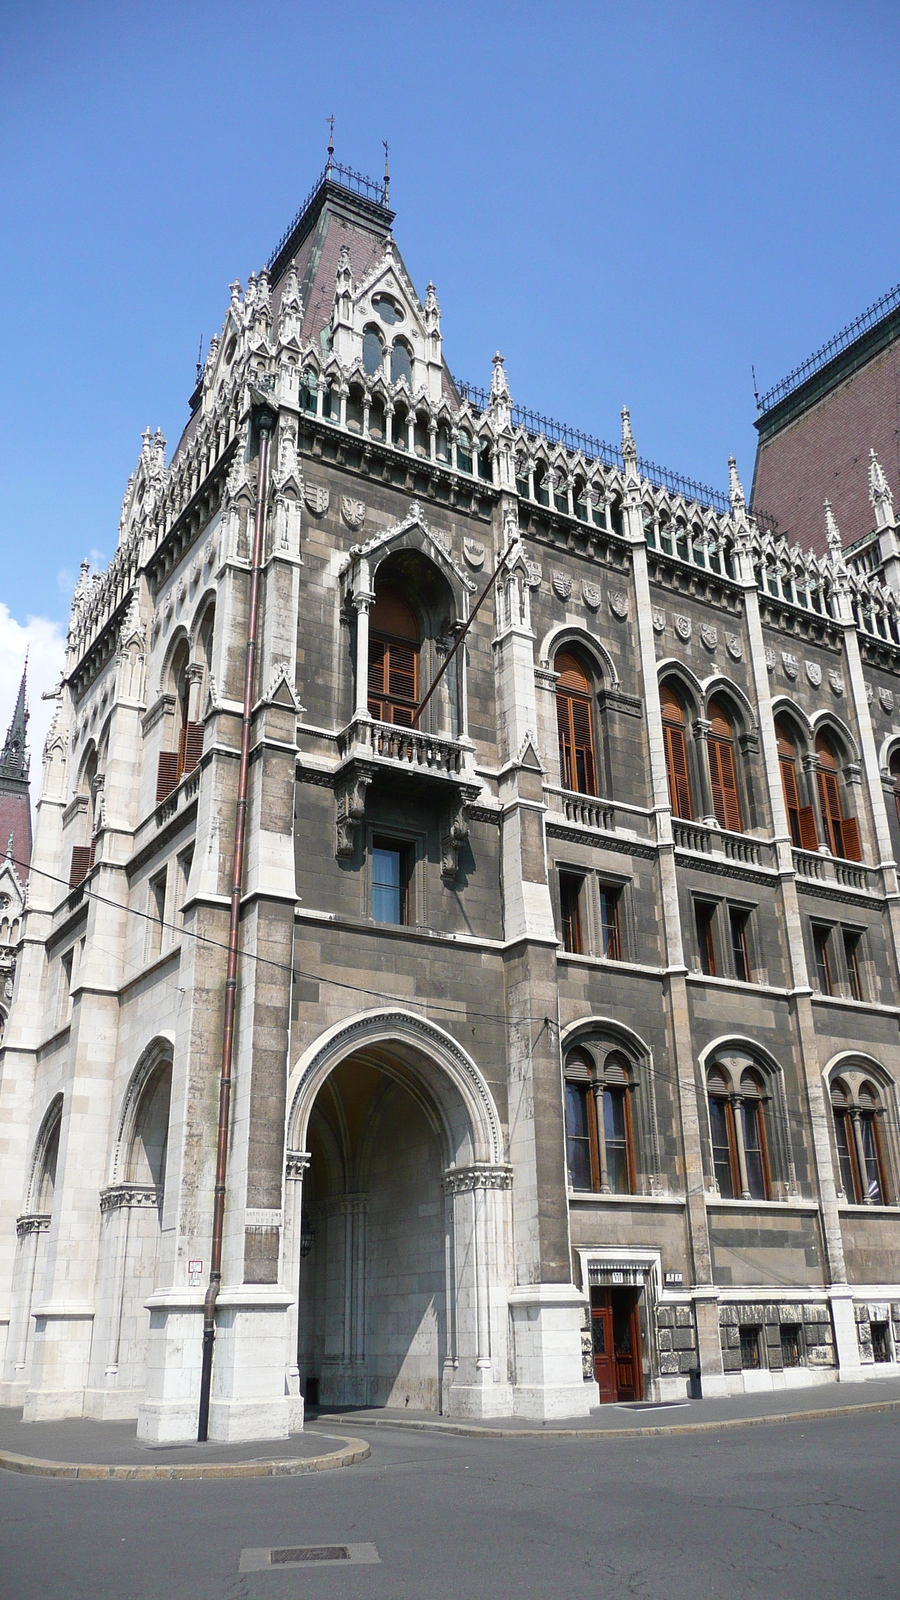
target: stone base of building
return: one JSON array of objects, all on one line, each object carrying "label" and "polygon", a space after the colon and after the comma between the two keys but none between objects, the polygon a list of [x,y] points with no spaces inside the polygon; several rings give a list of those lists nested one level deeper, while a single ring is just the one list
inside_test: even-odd
[{"label": "stone base of building", "polygon": [[119,1421],[137,1419],[144,1396],[144,1388],[130,1387],[117,1388],[114,1383],[104,1387],[91,1387],[85,1390],[83,1416],[98,1421]]},{"label": "stone base of building", "polygon": [[454,1383],[445,1391],[444,1414],[458,1419],[479,1420],[513,1415],[513,1391],[509,1383],[495,1383],[490,1373],[489,1380],[483,1383]]},{"label": "stone base of building", "polygon": [[513,1289],[509,1296],[516,1380],[513,1392],[513,1413],[517,1416],[538,1420],[549,1420],[588,1415],[596,1398],[595,1388],[583,1379],[581,1330],[584,1318],[585,1296],[572,1283],[525,1285]]}]

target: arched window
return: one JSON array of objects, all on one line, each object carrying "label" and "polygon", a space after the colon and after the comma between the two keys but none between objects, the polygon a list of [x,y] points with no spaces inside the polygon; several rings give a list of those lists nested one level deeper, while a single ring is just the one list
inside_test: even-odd
[{"label": "arched window", "polygon": [[409,349],[404,341],[396,340],[391,351],[391,382],[395,383],[404,377],[411,392],[413,384],[412,365]]},{"label": "arched window", "polygon": [[848,1080],[836,1078],[831,1085],[831,1100],[841,1186],[848,1202],[860,1204],[889,1204],[890,1200],[886,1161],[880,1122],[883,1112],[879,1091],[869,1079],[854,1085],[852,1072]]},{"label": "arched window", "polygon": [[376,720],[411,727],[418,704],[419,628],[415,617],[405,598],[395,589],[386,586],[378,590],[369,620],[368,711]]},{"label": "arched window", "polygon": [[300,387],[300,399],[301,407],[306,413],[316,414],[318,405],[318,380],[316,372],[311,368],[307,368],[302,375]]},{"label": "arched window", "polygon": [[780,774],[791,839],[794,847],[814,851],[819,847],[814,807],[802,805],[798,770],[796,741],[790,726],[783,717],[778,717],[775,722]]},{"label": "arched window", "polygon": [[707,1073],[707,1098],[710,1124],[713,1170],[720,1195],[724,1198],[768,1200],[771,1196],[771,1180],[766,1129],[765,1106],[767,1096],[762,1076],[752,1068],[743,1069],[737,1088],[725,1066],[714,1064]]},{"label": "arched window", "polygon": [[674,815],[687,820],[692,819],[693,814],[685,734],[685,717],[682,705],[673,690],[667,684],[660,688],[660,696],[666,767],[671,807]]},{"label": "arched window", "polygon": [[560,651],[555,658],[554,669],[559,676],[556,691],[556,699],[561,781],[563,788],[591,795],[597,794],[594,750],[591,683],[585,668],[571,651]]},{"label": "arched window", "polygon": [[827,843],[834,856],[857,861],[862,859],[858,823],[856,817],[844,817],[842,809],[838,777],[836,753],[831,741],[823,732],[816,736],[815,749],[817,760],[817,784],[823,824]]},{"label": "arched window", "polygon": [[900,820],[900,748],[894,750],[890,758],[889,768],[898,820]]},{"label": "arched window", "polygon": [[171,680],[175,701],[173,748],[159,752],[156,798],[158,804],[165,800],[185,775],[193,771],[199,763],[203,749],[204,730],[199,711],[199,704],[211,657],[214,611],[211,606],[202,626],[198,643],[204,659],[192,664],[187,640],[181,642],[172,660]]},{"label": "arched window", "polygon": [[472,474],[472,438],[466,429],[462,428],[458,430],[456,445],[456,459],[457,469],[468,474]]},{"label": "arched window", "polygon": [[630,1066],[624,1056],[615,1051],[607,1055],[600,1069],[588,1050],[578,1048],[570,1052],[566,1059],[566,1132],[569,1181],[572,1189],[606,1193],[633,1193],[635,1189],[635,1162],[630,1099],[633,1082]]},{"label": "arched window", "polygon": [[384,344],[380,335],[375,329],[369,328],[364,331],[362,350],[363,366],[366,374],[373,375],[382,371],[384,356]]},{"label": "arched window", "polygon": [[714,812],[721,827],[729,831],[742,832],[742,822],[734,750],[734,740],[732,726],[727,709],[720,699],[712,699],[707,707],[710,726],[707,742]]}]

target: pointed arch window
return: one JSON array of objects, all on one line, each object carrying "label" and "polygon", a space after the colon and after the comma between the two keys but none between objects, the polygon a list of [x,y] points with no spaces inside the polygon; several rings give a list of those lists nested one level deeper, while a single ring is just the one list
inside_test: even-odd
[{"label": "pointed arch window", "polygon": [[398,340],[394,343],[391,352],[391,382],[396,384],[402,377],[406,380],[408,387],[412,392],[413,382],[412,364],[409,350],[405,342]]},{"label": "pointed arch window", "polygon": [[596,794],[596,766],[594,753],[592,687],[588,674],[576,656],[568,651],[559,651],[553,664],[558,675],[556,701],[561,781],[563,788],[590,795]]},{"label": "pointed arch window", "polygon": [[730,1085],[724,1073],[719,1068],[713,1068],[707,1076],[708,1107],[710,1122],[713,1166],[714,1174],[721,1197],[727,1199],[735,1198],[741,1191],[737,1158],[734,1111],[730,1096]]},{"label": "pointed arch window", "polygon": [[859,1085],[855,1097],[849,1084],[837,1078],[831,1085],[831,1100],[841,1186],[848,1202],[859,1204],[889,1204],[890,1197],[880,1122],[882,1107],[878,1090],[873,1083],[866,1081]]},{"label": "pointed arch window", "polygon": [[830,741],[824,734],[818,734],[815,743],[817,762],[817,784],[823,824],[828,845],[833,855],[847,859],[858,861],[862,859],[858,820],[854,817],[844,817],[842,809],[835,752]]},{"label": "pointed arch window", "polygon": [[725,1067],[716,1064],[707,1073],[707,1090],[714,1175],[722,1198],[767,1200],[771,1198],[771,1183],[765,1112],[767,1096],[761,1075],[751,1067],[743,1070],[737,1088]]},{"label": "pointed arch window", "polygon": [[752,1199],[768,1199],[770,1194],[770,1184],[763,1101],[763,1086],[758,1074],[749,1069],[742,1074],[740,1088],[741,1092],[740,1113],[746,1175],[746,1187]]},{"label": "pointed arch window", "polygon": [[795,848],[816,851],[819,842],[814,807],[802,805],[797,762],[797,749],[795,739],[789,726],[783,718],[777,718],[775,724],[780,774],[791,840]]},{"label": "pointed arch window", "polygon": [[671,806],[674,815],[690,821],[693,816],[691,791],[687,758],[684,710],[673,690],[667,685],[663,685],[660,691],[660,697],[666,768]]},{"label": "pointed arch window", "polygon": [[569,1181],[572,1188],[603,1193],[634,1193],[636,1186],[634,1144],[630,1100],[633,1084],[631,1069],[625,1057],[616,1052],[609,1054],[599,1071],[587,1049],[574,1049],[566,1059],[566,1128]]},{"label": "pointed arch window", "polygon": [[734,735],[727,709],[721,700],[714,699],[709,703],[708,712],[710,727],[707,742],[714,811],[720,827],[728,831],[739,832],[743,830],[734,751]]},{"label": "pointed arch window", "polygon": [[896,749],[890,757],[889,769],[898,819],[900,821],[900,749]]},{"label": "pointed arch window", "polygon": [[419,700],[419,628],[413,611],[402,595],[394,588],[384,587],[378,591],[370,613],[368,673],[368,711],[377,720],[411,728]]}]

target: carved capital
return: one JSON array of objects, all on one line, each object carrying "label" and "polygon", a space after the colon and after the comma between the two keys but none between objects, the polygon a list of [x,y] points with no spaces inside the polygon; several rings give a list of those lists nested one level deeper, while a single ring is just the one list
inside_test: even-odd
[{"label": "carved capital", "polygon": [[151,1184],[125,1183],[110,1186],[100,1191],[100,1209],[103,1214],[123,1208],[157,1208],[160,1200],[160,1193],[156,1186]]},{"label": "carved capital", "polygon": [[469,837],[468,814],[470,802],[478,792],[462,789],[448,812],[446,825],[441,834],[441,875],[445,882],[450,882],[456,878],[459,868],[459,854]]},{"label": "carved capital", "polygon": [[311,1160],[311,1153],[307,1151],[287,1151],[285,1159],[285,1175],[288,1180],[301,1180],[308,1168]]},{"label": "carved capital", "polygon": [[17,1237],[22,1238],[35,1234],[49,1231],[51,1220],[50,1214],[38,1213],[22,1214],[17,1219]]},{"label": "carved capital", "polygon": [[506,1164],[477,1163],[467,1167],[452,1168],[445,1171],[443,1180],[445,1191],[451,1195],[482,1190],[495,1190],[506,1191],[512,1188],[513,1168]]}]

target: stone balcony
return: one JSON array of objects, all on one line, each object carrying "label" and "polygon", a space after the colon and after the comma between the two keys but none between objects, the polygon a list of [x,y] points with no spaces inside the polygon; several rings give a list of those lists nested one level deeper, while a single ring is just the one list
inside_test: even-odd
[{"label": "stone balcony", "polygon": [[649,810],[603,797],[592,796],[550,785],[544,785],[544,795],[547,807],[547,826],[555,833],[563,826],[593,834],[614,834],[621,838],[629,838],[646,846],[655,844],[656,836],[654,815]]},{"label": "stone balcony", "polygon": [[680,854],[719,858],[734,865],[774,871],[777,864],[775,843],[751,835],[724,830],[712,823],[691,821],[672,816],[672,830],[675,849]]},{"label": "stone balcony", "polygon": [[337,736],[338,764],[334,779],[336,806],[336,857],[348,860],[354,853],[357,831],[364,819],[366,791],[378,773],[395,781],[419,786],[422,795],[438,805],[441,815],[442,875],[449,882],[457,875],[459,851],[468,838],[467,810],[482,792],[474,770],[474,746],[467,740],[457,740],[358,716]]},{"label": "stone balcony", "polygon": [[813,852],[795,848],[792,852],[795,869],[800,880],[847,890],[877,893],[880,886],[878,869],[862,863],[834,857],[826,852]]}]

